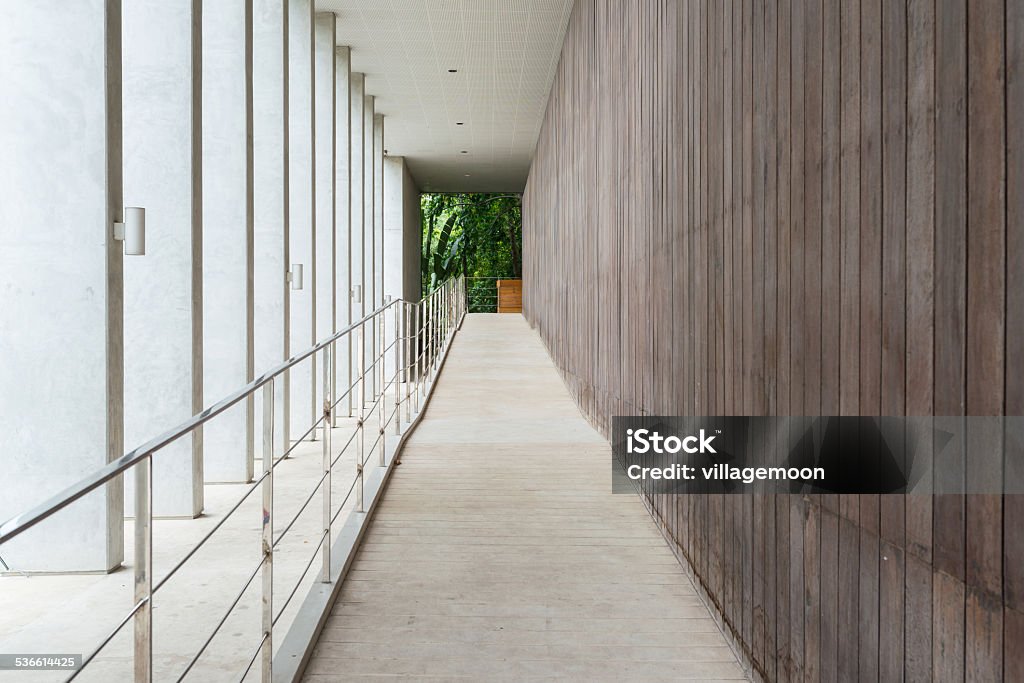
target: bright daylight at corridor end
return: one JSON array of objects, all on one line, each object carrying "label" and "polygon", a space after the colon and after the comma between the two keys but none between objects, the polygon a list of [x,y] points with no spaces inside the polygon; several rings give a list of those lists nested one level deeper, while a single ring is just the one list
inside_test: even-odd
[{"label": "bright daylight at corridor end", "polygon": [[0,682],[652,681],[1024,682],[1024,3],[1013,0],[0,0]]}]

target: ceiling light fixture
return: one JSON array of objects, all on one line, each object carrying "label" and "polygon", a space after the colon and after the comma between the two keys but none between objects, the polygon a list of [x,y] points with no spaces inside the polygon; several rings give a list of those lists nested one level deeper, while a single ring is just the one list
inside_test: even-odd
[{"label": "ceiling light fixture", "polygon": [[456,125],[460,126],[464,125],[464,122],[458,121],[460,122],[456,122]]},{"label": "ceiling light fixture", "polygon": [[458,70],[456,69],[448,69],[448,72],[451,73],[457,73]]}]

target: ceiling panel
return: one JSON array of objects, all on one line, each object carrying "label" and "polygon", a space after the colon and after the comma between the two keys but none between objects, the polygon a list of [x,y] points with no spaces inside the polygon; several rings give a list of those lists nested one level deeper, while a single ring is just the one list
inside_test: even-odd
[{"label": "ceiling panel", "polygon": [[523,191],[573,2],[573,0],[316,0],[316,10],[336,13],[338,45],[350,45],[353,71],[366,73],[366,92],[375,96],[376,109],[385,115],[385,148],[389,154],[405,156],[411,173],[422,191]]}]

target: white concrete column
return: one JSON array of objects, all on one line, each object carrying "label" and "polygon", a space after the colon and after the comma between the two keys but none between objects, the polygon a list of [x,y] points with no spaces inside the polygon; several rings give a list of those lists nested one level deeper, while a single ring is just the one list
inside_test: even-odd
[{"label": "white concrete column", "polygon": [[384,226],[383,245],[383,286],[385,295],[417,302],[421,297],[420,263],[421,243],[420,192],[406,166],[404,158],[399,156],[384,156],[383,161],[383,222]]},{"label": "white concrete column", "polygon": [[[201,0],[133,0],[123,6],[123,46],[124,204],[146,208],[146,257],[128,257],[124,264],[124,424],[126,448],[132,449],[202,410],[202,183],[201,160]],[[153,460],[153,511],[156,516],[195,517],[203,511],[203,468],[202,433],[196,432],[162,449]],[[134,516],[134,477],[125,477],[127,515]]]},{"label": "white concrete column", "polygon": [[[285,277],[289,267],[288,224],[287,94],[288,90],[287,71],[287,0],[254,0],[253,59],[254,232],[254,344],[255,374],[260,375],[289,357],[288,330],[289,285]],[[286,382],[275,381],[275,438],[277,453],[284,453],[288,443]],[[262,435],[262,410],[256,410],[254,435]]]},{"label": "white concrete column", "polygon": [[[370,313],[379,306],[379,296],[376,287],[376,269],[374,263],[376,246],[374,220],[375,215],[374,200],[374,161],[375,157],[373,120],[375,103],[373,95],[365,95],[363,113],[363,229],[363,264],[365,313]],[[377,325],[368,328],[365,350],[365,368],[371,369],[377,354]],[[368,376],[366,393],[369,401],[376,397],[378,372],[374,371]]]},{"label": "white concrete column", "polygon": [[[339,328],[347,327],[353,322],[351,292],[352,287],[351,182],[351,74],[350,47],[337,47],[336,52],[335,81],[336,114],[335,191],[335,207],[336,243],[335,254],[336,278],[337,323]],[[351,385],[351,335],[347,335],[340,340],[337,346],[338,357],[335,363],[336,396],[348,390]],[[341,414],[352,417],[353,392],[349,391],[335,413],[339,418]]]},{"label": "white concrete column", "polygon": [[[351,203],[352,273],[353,291],[359,290],[359,299],[353,301],[353,319],[358,321],[364,317],[368,309],[367,298],[368,292],[364,264],[366,246],[364,220],[365,211],[364,198],[365,117],[364,74],[352,72],[351,77]],[[354,349],[353,375],[354,381],[365,368],[365,360],[357,358],[358,351]]]},{"label": "white concrete column", "polygon": [[[377,300],[377,306],[383,305],[385,298],[383,278],[384,220],[383,202],[384,198],[384,172],[383,167],[384,151],[384,116],[376,111],[373,117],[374,163],[373,203],[374,211],[374,252],[373,256],[374,288]],[[384,358],[385,365],[384,369],[385,385],[394,372],[394,356],[389,351]],[[385,320],[384,346],[394,336],[393,315],[388,315]]]},{"label": "white concrete column", "polygon": [[[290,288],[290,350],[293,355],[315,344],[316,269],[315,264],[315,200],[314,173],[315,167],[313,89],[314,78],[313,61],[313,6],[311,0],[289,0],[289,146],[289,225],[290,263],[303,265],[303,289]],[[315,399],[318,359],[309,359],[290,371],[290,437],[293,442],[306,432],[317,418]]]},{"label": "white concrete column", "polygon": [[[335,64],[336,22],[334,13],[316,13],[314,29],[314,80],[315,146],[316,223],[315,284],[316,289],[315,340],[319,341],[332,335],[337,329],[336,295],[335,182]],[[318,408],[317,419],[322,415],[323,395],[323,368],[314,380],[316,396],[314,405]]]},{"label": "white concrete column", "polygon": [[[252,0],[204,0],[202,21],[203,59],[202,75],[203,113],[202,122],[203,198],[203,289],[204,405],[211,404],[246,384],[254,375],[254,294],[253,283],[254,249],[252,38]],[[253,400],[236,405],[204,427],[205,478],[208,482],[251,481],[253,473]]]},{"label": "white concrete column", "polygon": [[421,246],[420,191],[407,168],[404,157],[398,156],[387,156],[383,158],[384,212],[384,293],[392,297],[415,301],[421,297],[420,260]]},{"label": "white concrete column", "polygon": [[[116,0],[67,3],[62,0],[5,3],[0,24],[0,260],[0,433],[4,434],[3,475],[0,479],[0,519],[7,519],[40,503],[123,453],[122,390],[122,243],[113,239],[112,224],[122,216],[121,123],[121,2]],[[123,488],[118,480],[98,490],[0,548],[0,554],[11,569],[27,571],[106,571],[119,566],[123,556]]]},{"label": "white concrete column", "polygon": [[375,291],[377,295],[377,306],[382,305],[385,299],[384,280],[384,164],[384,115],[376,112],[373,119],[374,129],[374,232],[374,271]]}]

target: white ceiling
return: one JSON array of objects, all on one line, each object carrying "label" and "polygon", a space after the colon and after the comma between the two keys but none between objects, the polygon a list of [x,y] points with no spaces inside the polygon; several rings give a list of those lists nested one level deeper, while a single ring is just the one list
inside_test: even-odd
[{"label": "white ceiling", "polygon": [[403,155],[414,178],[422,191],[523,191],[559,56],[573,0],[316,0],[316,9],[337,14],[337,44],[351,46],[353,71],[366,73],[366,92],[375,96],[377,110],[385,115],[385,148],[389,155]]}]

